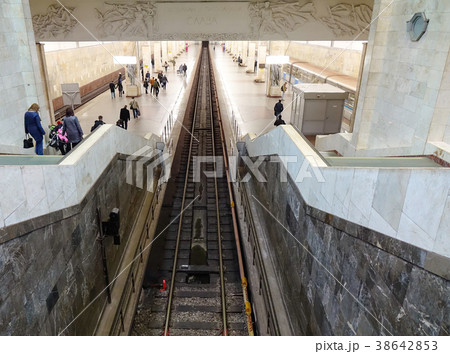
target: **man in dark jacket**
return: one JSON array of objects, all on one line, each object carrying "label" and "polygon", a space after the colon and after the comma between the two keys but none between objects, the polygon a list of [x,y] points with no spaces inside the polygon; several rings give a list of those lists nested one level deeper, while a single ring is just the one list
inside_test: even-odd
[{"label": "man in dark jacket", "polygon": [[278,102],[278,103],[275,104],[274,109],[274,113],[276,119],[279,115],[280,115],[284,108],[282,103],[280,99]]},{"label": "man in dark jacket", "polygon": [[111,98],[115,98],[115,85],[113,81],[111,81],[109,85],[109,86],[111,93]]},{"label": "man in dark jacket", "polygon": [[103,121],[103,117],[100,115],[99,117],[98,115],[98,120],[95,121],[93,126],[91,128],[91,132],[95,130],[98,126],[105,124]]},{"label": "man in dark jacket", "polygon": [[127,110],[127,105],[125,105],[124,108],[121,109],[120,114],[120,120],[122,121],[124,129],[128,130],[127,129],[127,126],[128,122],[130,119],[130,113],[128,109]]}]

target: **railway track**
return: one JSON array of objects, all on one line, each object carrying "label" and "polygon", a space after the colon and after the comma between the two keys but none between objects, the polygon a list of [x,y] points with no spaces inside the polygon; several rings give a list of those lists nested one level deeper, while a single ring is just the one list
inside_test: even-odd
[{"label": "railway track", "polygon": [[189,120],[184,122],[185,127],[190,127],[190,133],[180,137],[182,146],[174,162],[178,171],[169,181],[162,211],[163,218],[159,220],[157,231],[166,229],[152,246],[149,263],[140,300],[131,333],[133,335],[245,335],[252,334],[250,315],[245,306],[248,302],[243,274],[243,266],[237,251],[236,226],[233,219],[232,198],[226,176],[221,172],[226,169],[222,157],[224,152],[223,137],[218,117],[214,87],[209,60],[208,48],[203,47],[199,65],[197,84],[192,87],[196,94],[195,107]]}]

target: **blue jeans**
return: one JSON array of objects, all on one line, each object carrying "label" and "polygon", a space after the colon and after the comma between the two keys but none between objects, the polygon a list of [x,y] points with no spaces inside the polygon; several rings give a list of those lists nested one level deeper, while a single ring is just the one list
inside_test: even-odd
[{"label": "blue jeans", "polygon": [[133,117],[136,118],[137,118],[138,114],[137,111],[138,113],[138,109],[134,109],[133,107]]},{"label": "blue jeans", "polygon": [[36,141],[35,152],[38,155],[43,155],[43,139],[39,140],[41,141]]}]

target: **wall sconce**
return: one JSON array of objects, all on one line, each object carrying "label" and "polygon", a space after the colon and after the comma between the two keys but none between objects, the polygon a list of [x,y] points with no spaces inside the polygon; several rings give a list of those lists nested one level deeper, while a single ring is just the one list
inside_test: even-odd
[{"label": "wall sconce", "polygon": [[418,41],[423,35],[426,31],[428,25],[429,19],[427,19],[424,12],[419,12],[414,14],[410,21],[407,21],[407,32],[409,33],[411,41]]}]

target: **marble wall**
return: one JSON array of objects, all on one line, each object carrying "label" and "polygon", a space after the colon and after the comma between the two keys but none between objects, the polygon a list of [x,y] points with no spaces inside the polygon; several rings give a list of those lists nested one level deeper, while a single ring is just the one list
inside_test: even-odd
[{"label": "marble wall", "polygon": [[114,42],[78,48],[46,52],[45,57],[47,65],[49,90],[52,100],[62,95],[61,87],[61,83],[79,83],[80,87],[88,84],[117,70],[121,69],[122,66],[113,62],[113,56],[136,56],[136,42]]},{"label": "marble wall", "polygon": [[8,226],[78,204],[97,181],[107,166],[117,153],[132,154],[147,146],[152,150],[159,138],[153,135],[146,139],[135,135],[109,124],[105,124],[97,129],[87,139],[68,155],[57,165],[46,165],[0,166],[0,179],[9,187],[2,190],[2,197],[0,201],[0,230]]},{"label": "marble wall", "polygon": [[[287,316],[278,318],[274,321],[289,327],[294,335],[398,335],[448,335],[449,328],[447,303],[449,296],[450,260],[367,228],[329,214],[309,205],[303,197],[304,191],[296,189],[298,184],[291,177],[280,183],[280,175],[286,173],[284,166],[271,162],[267,156],[260,166],[261,174],[267,179],[267,183],[257,183],[254,175],[241,160],[242,177],[248,172],[254,176],[247,182],[241,182],[240,187],[246,189],[252,209],[252,217],[258,220],[258,237],[254,242],[265,244],[264,269],[274,266],[276,273],[270,281],[276,281],[279,290],[271,288],[271,295],[280,294],[273,302],[283,302]],[[259,293],[260,280],[249,284],[256,298]],[[367,174],[358,189],[362,188],[363,181],[370,186],[372,178]],[[353,201],[353,189],[349,192],[342,190],[341,197],[349,196]],[[254,256],[252,251],[246,255],[250,265]],[[257,324],[265,328],[267,321]]]},{"label": "marble wall", "polygon": [[47,126],[49,121],[46,99],[43,86],[40,67],[31,20],[29,4],[27,0],[12,0],[6,2],[2,2],[0,16],[0,65],[2,69],[0,73],[0,87],[2,91],[0,98],[0,124],[2,128],[0,132],[0,153],[25,153],[29,151],[22,148],[24,136],[23,116],[32,103],[39,103],[41,107],[40,114],[43,126]]},{"label": "marble wall", "polygon": [[450,184],[450,168],[398,168],[328,167],[318,154],[297,132],[292,126],[282,126],[253,140],[251,134],[245,137],[246,146],[250,156],[269,155],[287,156],[283,163],[305,201],[313,207],[344,219],[377,231],[402,241],[446,257],[450,257]]},{"label": "marble wall", "polygon": [[[102,254],[98,239],[99,233],[97,209],[99,209],[101,221],[107,221],[112,208],[119,208],[121,223],[119,233],[121,237],[121,245],[114,245],[112,236],[103,240],[110,283],[118,273],[123,254],[128,246],[129,237],[145,196],[145,190],[126,182],[127,168],[127,161],[117,155],[107,166],[95,184],[91,184],[85,197],[65,209],[49,213],[30,220],[0,229],[0,278],[1,282],[0,303],[0,335],[93,335],[100,315],[107,301],[106,282],[103,271]],[[56,181],[52,180],[54,189],[59,189]],[[65,179],[65,186],[71,187],[70,182]],[[64,203],[64,196],[57,197]]]},{"label": "marble wall", "polygon": [[286,55],[290,56],[291,60],[303,61],[321,67],[346,75],[354,77],[358,77],[361,60],[361,50],[354,50],[330,47],[326,47],[312,44],[307,44],[295,42],[290,42]]}]

